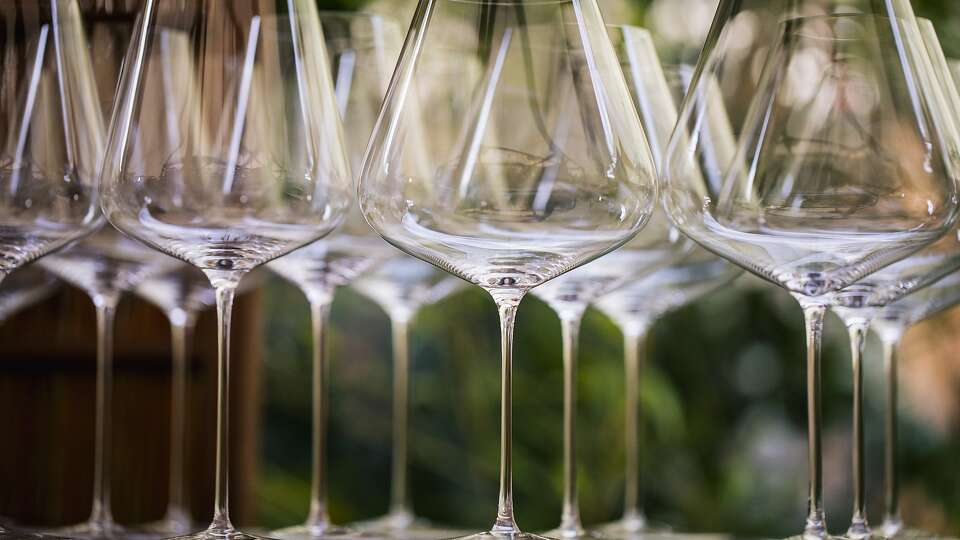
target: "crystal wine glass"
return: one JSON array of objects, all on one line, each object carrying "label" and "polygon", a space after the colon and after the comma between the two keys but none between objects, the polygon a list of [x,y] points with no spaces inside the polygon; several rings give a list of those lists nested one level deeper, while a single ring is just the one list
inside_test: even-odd
[{"label": "crystal wine glass", "polygon": [[[906,257],[946,234],[956,220],[956,172],[949,141],[952,129],[939,109],[942,100],[927,66],[918,61],[917,43],[907,39],[902,28],[914,15],[895,3],[854,2],[857,12],[795,18],[792,11],[781,23],[736,146],[728,154],[713,146],[709,132],[711,104],[705,91],[723,85],[725,57],[736,47],[726,18],[736,13],[736,2],[723,2],[680,113],[680,122],[669,147],[665,179],[667,208],[676,224],[701,245],[790,291],[803,308],[806,321],[807,355],[809,475],[809,510],[804,531],[806,537],[827,537],[822,501],[820,437],[820,344],[824,314],[834,295],[880,269]],[[815,2],[830,13],[836,8],[850,9],[850,3]],[[806,1],[791,2],[796,14],[806,12]]]},{"label": "crystal wine glass", "polygon": [[886,538],[942,538],[942,536],[905,527],[900,516],[899,497],[900,480],[897,462],[898,432],[898,356],[901,340],[911,326],[960,304],[960,272],[955,272],[923,288],[903,297],[887,306],[873,320],[871,328],[880,339],[882,345],[885,382],[884,432],[884,520],[879,532]]},{"label": "crystal wine glass", "polygon": [[[642,350],[649,328],[663,315],[695,300],[730,282],[740,274],[736,268],[698,247],[692,247],[690,252],[678,260],[670,261],[651,274],[640,268],[633,272],[613,291],[592,302],[619,326],[624,336],[625,398],[625,472],[624,511],[620,518],[612,522],[591,527],[599,534],[619,538],[645,534],[662,534],[666,527],[651,525],[642,509],[640,447],[642,422],[639,391],[643,365]],[[644,116],[657,115],[659,124],[666,125],[671,132],[677,120],[676,105],[683,99],[692,75],[692,67],[680,65],[665,65],[654,80],[668,93],[667,100],[657,103],[648,98],[637,103]],[[624,26],[621,31],[610,33],[629,81],[649,80],[645,66],[660,65],[648,32]],[[716,121],[711,131],[716,139],[732,144],[733,135],[727,122]],[[651,145],[662,153],[668,141],[653,140]],[[725,113],[714,116],[725,119]]]},{"label": "crystal wine glass", "polygon": [[[595,1],[481,0],[473,2],[421,0],[364,161],[359,200],[367,221],[387,240],[403,250],[485,289],[496,302],[501,320],[502,352],[500,492],[496,519],[490,532],[478,534],[476,538],[509,536],[516,539],[537,537],[519,529],[514,515],[512,477],[512,337],[517,307],[527,292],[626,243],[646,224],[656,204],[657,188],[655,166],[621,70]],[[418,136],[420,127],[441,134],[426,141]],[[451,52],[464,60],[451,63]]]},{"label": "crystal wine glass", "polygon": [[170,324],[172,359],[171,388],[169,479],[167,506],[163,517],[159,521],[137,528],[147,532],[172,536],[190,532],[194,526],[187,504],[185,484],[186,452],[188,376],[192,339],[198,317],[201,312],[214,307],[216,303],[214,291],[205,275],[193,266],[180,265],[175,268],[147,279],[137,287],[136,294],[162,311]]},{"label": "crystal wine glass", "polygon": [[96,309],[97,346],[94,457],[93,508],[87,522],[59,529],[55,532],[71,537],[96,538],[114,538],[125,534],[124,529],[114,522],[111,504],[112,428],[113,362],[113,334],[116,309],[122,295],[131,290],[152,274],[176,264],[175,260],[147,248],[141,244],[122,235],[107,223],[101,230],[64,250],[53,253],[38,262],[43,268],[69,284],[82,290],[92,301]]},{"label": "crystal wine glass", "polygon": [[[342,227],[327,238],[271,262],[267,267],[300,289],[310,302],[314,338],[313,423],[313,455],[310,508],[306,523],[273,531],[271,535],[286,539],[316,539],[353,534],[351,529],[334,525],[327,510],[326,425],[329,361],[326,355],[325,337],[329,311],[337,288],[348,284],[380,262],[395,255],[396,251],[375,235],[353,204]],[[399,48],[399,30],[393,22],[380,16],[363,13],[321,12],[320,16],[336,94],[338,108],[343,122],[347,153],[354,172],[358,172],[365,147],[380,108]]]},{"label": "crystal wine glass", "polygon": [[412,507],[408,477],[408,445],[410,366],[408,338],[410,324],[421,308],[437,303],[462,290],[466,283],[439,270],[434,266],[409,256],[401,255],[387,261],[355,282],[353,288],[379,305],[390,318],[393,356],[392,453],[390,490],[390,508],[385,516],[356,524],[357,529],[374,536],[384,536],[409,540],[426,540],[455,535],[452,530],[438,527],[415,515]]},{"label": "crystal wine glass", "polygon": [[[832,309],[847,326],[850,342],[853,377],[852,469],[853,473],[853,508],[851,524],[846,533],[846,538],[861,539],[872,535],[866,513],[863,417],[862,401],[863,381],[862,356],[867,333],[872,320],[886,305],[955,271],[960,267],[960,229],[956,224],[947,235],[924,249],[872,274],[835,295]],[[904,30],[916,49],[924,53],[918,60],[928,63],[928,71],[935,75],[943,100],[939,109],[944,117],[953,122],[955,131],[960,118],[956,88],[949,74],[945,58],[932,23],[928,20],[918,19],[919,27],[905,26]],[[948,142],[954,145],[958,139],[955,132]],[[896,527],[884,527],[884,535]],[[960,155],[956,146],[951,155]]]},{"label": "crystal wine glass", "polygon": [[256,537],[238,531],[230,522],[228,504],[228,403],[230,314],[238,283],[250,270],[327,235],[341,221],[352,199],[352,183],[320,23],[311,0],[294,0],[276,5],[253,0],[209,1],[182,4],[148,2],[142,12],[122,74],[102,177],[103,211],[112,224],[155,249],[184,260],[203,271],[215,289],[219,327],[214,518],[206,531],[186,537],[196,540],[236,540]]},{"label": "crystal wine glass", "polygon": [[[563,501],[559,527],[543,534],[548,537],[574,539],[598,535],[583,529],[578,502],[575,425],[576,403],[577,341],[582,318],[588,306],[606,293],[633,279],[638,279],[659,268],[677,262],[692,247],[692,243],[672,227],[664,211],[657,209],[643,230],[629,242],[617,250],[533,289],[532,293],[550,306],[560,317],[563,343],[564,395],[563,430]],[[646,30],[631,26],[609,26],[608,31],[652,150],[657,166],[676,122],[676,105],[660,65],[651,35]]]}]

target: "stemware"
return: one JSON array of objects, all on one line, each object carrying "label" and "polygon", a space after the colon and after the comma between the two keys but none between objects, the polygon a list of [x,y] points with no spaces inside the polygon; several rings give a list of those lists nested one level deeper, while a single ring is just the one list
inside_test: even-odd
[{"label": "stemware", "polygon": [[[691,248],[691,242],[671,226],[664,212],[656,210],[645,228],[627,244],[595,261],[575,269],[532,290],[532,294],[548,304],[557,314],[561,320],[564,380],[563,401],[563,501],[559,527],[543,534],[549,537],[573,539],[597,535],[596,531],[588,533],[582,525],[578,503],[575,425],[576,403],[577,341],[582,318],[588,306],[603,295],[629,280],[640,278],[662,266],[668,265],[680,258]],[[608,31],[647,136],[657,167],[676,121],[676,105],[659,62],[651,35],[645,29],[629,26],[609,26]]]},{"label": "stemware", "polygon": [[[850,538],[864,538],[872,534],[866,515],[864,444],[862,401],[863,381],[862,358],[866,335],[872,320],[886,305],[955,271],[960,267],[960,229],[956,225],[944,237],[920,251],[876,272],[839,292],[834,296],[832,309],[847,326],[850,342],[853,377],[852,467],[853,477],[853,508],[851,524],[844,536]],[[917,19],[918,27],[907,26],[905,30],[908,38],[913,40],[917,49],[926,53],[918,59],[929,62],[929,71],[935,75],[937,84],[941,90],[940,114],[955,125],[960,118],[956,88],[948,73],[946,61],[932,23],[925,19]],[[896,520],[885,521],[883,529],[885,535],[896,536]],[[955,131],[948,143],[952,144],[957,141]],[[952,156],[960,155],[955,147]]]},{"label": "stemware", "polygon": [[0,285],[0,325],[18,312],[30,306],[41,302],[50,296],[58,289],[59,281],[52,275],[35,265],[30,265],[11,273]]},{"label": "stemware", "polygon": [[194,524],[187,505],[185,485],[186,451],[188,376],[192,339],[199,313],[216,305],[215,292],[202,272],[192,266],[180,265],[168,271],[148,278],[137,287],[136,293],[162,311],[170,324],[172,360],[170,411],[170,442],[168,500],[164,516],[158,521],[138,528],[144,531],[171,536],[190,532]]},{"label": "stemware", "polygon": [[409,419],[410,363],[408,337],[410,324],[421,308],[437,303],[460,291],[467,283],[438,270],[434,266],[408,256],[396,256],[354,282],[353,288],[379,305],[390,318],[393,356],[392,453],[390,491],[390,506],[387,515],[357,524],[357,528],[372,535],[414,539],[438,538],[455,534],[452,530],[435,526],[416,516],[412,507],[408,477],[408,431]]},{"label": "stemware", "polygon": [[[804,309],[807,337],[809,504],[804,537],[828,536],[823,511],[820,441],[820,351],[823,317],[833,295],[876,271],[902,259],[944,235],[956,221],[956,173],[951,154],[951,128],[940,110],[942,98],[927,65],[919,59],[921,45],[906,37],[903,26],[913,22],[913,14],[900,3],[794,2],[780,26],[748,113],[732,150],[712,145],[709,89],[723,85],[725,57],[736,47],[729,19],[738,14],[738,2],[724,1],[680,111],[680,120],[668,151],[665,184],[667,208],[678,227],[708,249],[789,291]],[[830,13],[842,6],[860,13]],[[821,16],[794,16],[813,10]]]},{"label": "stemware", "polygon": [[900,477],[897,463],[898,451],[898,370],[900,342],[911,326],[960,304],[960,272],[955,272],[890,304],[873,319],[871,327],[882,343],[883,365],[885,384],[884,425],[884,519],[880,531],[885,538],[943,538],[943,536],[905,527],[900,514],[899,499]]},{"label": "stemware", "polygon": [[[287,539],[332,537],[352,534],[351,529],[334,525],[327,511],[326,426],[329,361],[326,357],[325,336],[330,307],[337,288],[348,284],[379,262],[395,255],[395,251],[377,237],[364,221],[354,204],[340,229],[329,237],[271,262],[267,267],[300,289],[310,303],[314,339],[313,368],[312,448],[313,457],[309,514],[304,524],[272,531],[273,536]],[[377,15],[362,13],[321,12],[320,16],[339,110],[343,122],[347,153],[354,171],[358,171],[365,147],[380,107],[399,46],[399,32],[392,21]]]},{"label": "stemware", "polygon": [[[359,192],[361,209],[371,226],[393,245],[485,289],[496,303],[501,320],[501,466],[497,516],[491,531],[470,537],[538,538],[520,530],[515,519],[512,479],[512,339],[517,307],[528,291],[623,245],[646,224],[656,203],[657,189],[655,167],[637,114],[595,1],[478,0],[474,2],[420,0],[364,162]],[[426,143],[417,134],[426,129],[439,134]],[[465,60],[450,63],[452,51]]]},{"label": "stemware", "polygon": [[239,282],[251,269],[326,236],[342,219],[350,203],[352,185],[318,13],[310,0],[291,0],[283,5],[246,0],[178,4],[146,2],[123,68],[102,176],[103,211],[117,228],[160,251],[181,259],[204,271],[215,290],[218,318],[218,363],[214,517],[207,530],[185,537],[197,540],[257,538],[237,530],[230,521],[228,503],[229,346],[232,305]]},{"label": "stemware", "polygon": [[96,347],[97,351],[95,417],[93,506],[90,517],[85,522],[60,529],[56,533],[72,537],[111,538],[124,534],[124,529],[113,521],[111,499],[113,362],[113,334],[116,309],[122,295],[131,290],[153,273],[161,272],[177,261],[147,248],[117,232],[113,227],[108,224],[99,231],[77,243],[40,260],[39,264],[47,271],[57,276],[65,282],[82,290],[92,301],[96,309]]},{"label": "stemware", "polygon": [[640,402],[640,388],[646,357],[645,343],[650,328],[664,315],[691,303],[731,283],[740,275],[740,271],[734,266],[702,249],[698,248],[679,262],[662,268],[647,276],[630,282],[595,301],[594,305],[618,326],[623,335],[624,353],[625,423],[624,427],[625,461],[624,511],[616,521],[594,527],[603,535],[615,538],[627,538],[645,534],[664,535],[665,526],[651,525],[643,509],[641,448],[643,420]]}]

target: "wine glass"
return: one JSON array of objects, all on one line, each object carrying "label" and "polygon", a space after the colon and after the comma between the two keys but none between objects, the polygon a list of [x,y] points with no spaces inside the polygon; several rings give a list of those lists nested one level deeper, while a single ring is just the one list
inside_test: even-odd
[{"label": "wine glass", "polygon": [[453,531],[435,526],[415,515],[412,507],[408,477],[408,445],[410,366],[408,338],[410,324],[421,308],[437,303],[462,290],[466,283],[439,270],[434,266],[409,256],[401,255],[388,260],[353,283],[353,288],[379,305],[390,318],[393,356],[392,453],[389,511],[386,515],[356,524],[357,529],[374,536],[384,536],[408,539],[430,539],[454,535]]},{"label": "wine glass", "polygon": [[36,265],[29,265],[10,274],[0,285],[0,325],[18,312],[35,304],[39,303],[48,298],[57,290],[60,284],[56,278]]},{"label": "wine glass", "polygon": [[[862,358],[867,332],[873,319],[886,305],[955,271],[960,267],[960,228],[955,225],[949,233],[931,245],[900,261],[878,271],[850,286],[835,295],[832,309],[847,326],[850,342],[853,377],[853,431],[852,435],[853,509],[851,523],[845,537],[859,539],[872,535],[866,514],[864,447],[862,400],[863,381]],[[944,100],[940,109],[945,117],[956,124],[960,118],[956,88],[948,72],[945,58],[932,23],[925,19],[918,19],[919,27],[906,26],[905,30],[915,47],[927,55],[919,60],[929,62],[928,70],[935,75]],[[884,527],[884,533],[894,532],[895,526]],[[954,148],[953,156],[960,155]]]},{"label": "wine glass", "polygon": [[122,294],[132,290],[146,278],[175,264],[175,260],[149,249],[117,232],[113,227],[108,224],[99,231],[66,249],[54,253],[38,261],[41,266],[67,283],[82,290],[92,301],[96,310],[96,345],[97,351],[95,419],[93,507],[87,522],[58,529],[57,534],[73,537],[96,538],[113,538],[125,534],[124,528],[114,522],[111,505],[112,429],[113,361],[113,334],[116,309]]},{"label": "wine glass", "polygon": [[[370,225],[394,246],[485,289],[495,301],[501,319],[502,353],[500,491],[496,519],[491,531],[470,537],[539,538],[522,532],[515,521],[512,480],[512,337],[517,307],[528,291],[623,245],[647,224],[657,200],[656,170],[640,122],[595,1],[478,0],[473,2],[422,0],[418,7],[365,158],[359,191],[361,208]],[[425,140],[419,136],[421,129],[438,134]],[[451,53],[464,60],[451,63]]]},{"label": "wine glass", "polygon": [[911,326],[957,305],[960,301],[960,272],[954,272],[927,286],[901,298],[890,304],[873,319],[871,327],[882,343],[885,384],[884,430],[884,520],[880,530],[884,538],[936,538],[942,536],[905,527],[900,516],[899,497],[900,482],[897,462],[898,432],[898,356],[901,340]]},{"label": "wine glass", "polygon": [[[738,144],[728,153],[711,144],[710,110],[716,108],[705,91],[722,86],[724,58],[734,46],[730,27],[722,19],[736,12],[734,1],[722,5],[680,113],[680,120],[668,151],[665,184],[666,208],[680,229],[708,249],[789,290],[804,309],[807,337],[809,508],[804,537],[827,537],[822,501],[820,437],[820,344],[824,314],[834,295],[880,269],[906,257],[944,235],[956,221],[956,171],[951,153],[952,128],[939,109],[942,99],[927,66],[918,61],[918,44],[906,38],[902,26],[914,16],[900,4],[842,3],[861,12],[795,17],[791,11],[780,25],[750,109],[737,138]],[[830,14],[841,2],[815,2]],[[790,4],[797,14],[813,8],[800,1]]]},{"label": "wine glass", "polygon": [[136,294],[162,311],[170,324],[172,356],[170,430],[170,443],[168,501],[164,515],[159,521],[138,528],[144,531],[171,536],[190,532],[194,525],[187,504],[185,481],[186,452],[188,376],[192,339],[198,316],[204,310],[213,308],[216,303],[214,291],[205,275],[193,266],[179,265],[168,271],[148,278],[137,287]]},{"label": "wine glass", "polygon": [[[273,531],[272,535],[283,539],[320,538],[353,534],[350,529],[332,524],[327,510],[326,435],[327,374],[329,370],[324,339],[330,307],[337,288],[350,283],[370,268],[395,254],[394,250],[373,233],[353,204],[342,227],[329,237],[271,262],[267,267],[300,289],[310,302],[314,338],[313,423],[313,457],[310,511],[304,524]],[[365,147],[384,96],[399,47],[399,31],[393,22],[380,16],[364,13],[320,12],[320,17],[339,110],[343,122],[347,153],[354,172],[358,171]]]},{"label": "wine glass", "polygon": [[103,211],[116,227],[155,249],[184,260],[203,271],[215,290],[219,329],[214,517],[207,530],[185,537],[197,540],[256,538],[235,529],[228,516],[228,403],[230,316],[238,283],[250,270],[327,235],[341,221],[352,198],[350,173],[318,15],[311,0],[294,0],[278,5],[249,0],[179,4],[148,2],[141,14],[122,73],[102,177]]},{"label": "wine glass", "polygon": [[[575,420],[576,416],[576,379],[579,330],[584,313],[589,305],[608,292],[631,280],[640,278],[660,267],[667,266],[680,259],[691,249],[693,243],[672,227],[665,213],[658,209],[643,230],[625,245],[597,260],[575,269],[532,290],[533,294],[549,305],[560,317],[563,343],[564,389],[563,442],[563,499],[560,526],[543,534],[548,537],[574,539],[598,535],[583,528],[580,516],[577,489]],[[657,167],[676,121],[676,105],[658,59],[651,35],[646,30],[631,26],[609,26],[608,31],[647,136]]]}]

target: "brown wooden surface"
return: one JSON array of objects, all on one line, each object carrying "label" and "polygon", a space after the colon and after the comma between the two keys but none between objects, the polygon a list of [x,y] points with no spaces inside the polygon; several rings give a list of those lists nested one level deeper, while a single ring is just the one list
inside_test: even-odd
[{"label": "brown wooden surface", "polygon": [[[66,288],[52,298],[16,315],[0,328],[0,515],[27,524],[55,525],[82,521],[89,514],[91,502],[94,416],[95,321],[93,305],[81,292]],[[170,355],[168,322],[156,308],[128,295],[119,307],[116,331],[114,423],[113,503],[115,516],[120,523],[138,523],[160,518],[166,503],[169,442]],[[233,318],[234,328],[231,397],[231,508],[237,522],[251,515],[253,480],[256,476],[259,388],[262,346],[257,292],[238,297]],[[202,522],[212,513],[216,377],[216,316],[212,311],[202,315],[195,338],[191,377],[188,438],[188,487],[193,513]]]}]

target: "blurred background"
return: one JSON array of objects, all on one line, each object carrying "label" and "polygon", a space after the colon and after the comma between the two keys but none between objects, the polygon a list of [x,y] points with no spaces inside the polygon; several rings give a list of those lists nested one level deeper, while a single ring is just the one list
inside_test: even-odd
[{"label": "blurred background", "polygon": [[[661,319],[651,332],[642,387],[644,417],[643,484],[648,517],[682,531],[734,533],[743,536],[783,537],[796,531],[805,514],[806,462],[802,317],[795,303],[780,289],[743,276],[735,285]],[[89,513],[93,430],[94,354],[93,308],[83,294],[63,286],[47,299],[0,325],[0,514],[25,523],[56,524],[80,521]],[[416,512],[441,523],[477,530],[489,527],[495,512],[498,469],[499,328],[493,302],[477,289],[468,289],[420,313],[412,328],[411,481]],[[234,347],[232,501],[239,524],[268,528],[299,523],[306,515],[309,493],[310,337],[308,304],[294,287],[269,276],[238,303]],[[331,314],[330,503],[334,520],[344,523],[381,514],[387,510],[390,457],[391,350],[388,318],[373,303],[348,288],[339,291]],[[907,336],[901,359],[901,455],[903,517],[909,524],[936,532],[960,534],[960,364],[960,312],[951,312],[918,326]],[[169,332],[162,314],[139,300],[125,298],[118,318],[113,505],[121,524],[157,520],[164,511],[169,427]],[[546,306],[530,296],[520,310],[516,339],[514,422],[516,507],[520,525],[528,531],[552,528],[560,517],[561,373],[559,321]],[[579,431],[582,513],[587,524],[614,519],[621,512],[623,483],[623,338],[611,322],[592,310],[584,322],[581,345]],[[851,512],[849,448],[851,378],[846,333],[838,319],[830,318],[824,351],[825,489],[831,528],[844,531]],[[635,23],[650,27],[669,61],[694,62],[713,15],[716,0],[599,0],[609,22]],[[202,315],[191,367],[189,483],[195,516],[208,516],[211,490],[215,333],[213,313]],[[868,485],[872,521],[879,522],[882,493],[882,376],[877,341],[868,344],[866,415]],[[948,56],[960,57],[960,4],[952,0],[913,0],[918,14],[933,19]],[[399,0],[319,0],[323,9],[371,9],[408,24],[415,3]],[[743,21],[743,40],[759,39],[764,29],[755,21]],[[756,76],[755,60],[743,58],[744,85]]]}]

